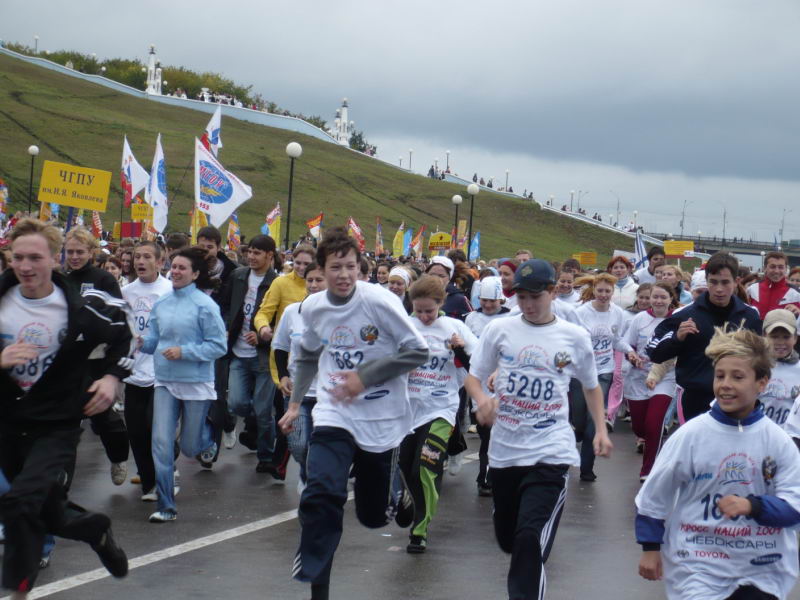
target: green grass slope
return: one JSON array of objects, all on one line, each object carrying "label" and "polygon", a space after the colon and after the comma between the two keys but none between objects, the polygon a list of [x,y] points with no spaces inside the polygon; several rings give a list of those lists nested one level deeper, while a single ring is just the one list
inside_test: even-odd
[{"label": "green grass slope", "polygon": [[[170,212],[169,230],[188,230],[188,212],[193,202],[193,169],[193,138],[201,136],[210,115],[201,112],[168,106],[114,92],[109,89],[0,55],[0,176],[8,183],[13,210],[26,207],[30,161],[26,148],[32,143],[41,147],[34,176],[35,191],[43,161],[47,159],[111,171],[113,175],[108,211],[102,216],[106,227],[121,217],[121,191],[118,177],[123,137],[126,133],[138,160],[149,170],[157,135],[160,131],[166,159],[169,196],[175,199]],[[289,141],[301,142],[305,152],[296,164],[292,208],[292,238],[296,239],[305,229],[304,221],[324,211],[326,226],[343,225],[351,214],[364,230],[368,248],[373,248],[376,217],[382,218],[385,245],[390,247],[396,229],[402,220],[415,229],[424,224],[431,230],[451,230],[455,214],[450,199],[457,192],[466,198],[460,212],[463,219],[467,214],[469,201],[463,187],[413,175],[348,150],[299,134],[223,117],[222,130],[223,147],[219,158],[225,166],[253,188],[254,196],[238,211],[243,231],[248,237],[257,234],[266,213],[280,200],[285,216],[288,187],[289,161],[284,149]],[[482,233],[482,256],[488,258],[508,255],[524,246],[540,257],[559,261],[578,251],[597,251],[603,265],[615,248],[632,248],[632,239],[538,209],[535,204],[482,191],[475,199],[474,229]]]}]

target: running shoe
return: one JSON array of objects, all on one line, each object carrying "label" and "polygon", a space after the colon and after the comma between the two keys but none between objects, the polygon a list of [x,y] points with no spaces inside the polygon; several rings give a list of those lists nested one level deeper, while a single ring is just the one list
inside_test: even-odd
[{"label": "running shoe", "polygon": [[581,472],[580,475],[580,480],[584,482],[592,482],[596,481],[597,477],[592,470],[588,472]]},{"label": "running shoe", "polygon": [[614,425],[612,421],[610,419],[606,419],[605,423],[606,423],[607,434],[608,433],[613,433],[614,429]]},{"label": "running shoe", "polygon": [[415,509],[414,500],[411,494],[402,472],[398,469],[399,482],[401,489],[396,493],[399,493],[399,499],[397,503],[395,518],[396,524],[402,528],[408,528],[413,522]]},{"label": "running shoe", "polygon": [[245,431],[240,432],[238,437],[239,443],[251,451],[257,451],[257,442],[254,434],[245,430]]},{"label": "running shoe", "polygon": [[149,516],[149,522],[154,523],[164,523],[174,521],[177,519],[177,514],[173,512],[167,511],[156,511]]},{"label": "running shoe", "polygon": [[141,501],[146,502],[156,502],[158,499],[157,487],[153,487],[150,491],[146,493],[141,496]]},{"label": "running shoe", "polygon": [[223,432],[222,440],[225,448],[230,450],[234,448],[237,442],[237,436],[235,430],[230,432]]},{"label": "running shoe", "polygon": [[39,569],[41,570],[45,569],[49,567],[52,555],[52,550],[51,553],[45,556],[41,556],[39,564]]},{"label": "running shoe", "polygon": [[130,478],[130,483],[133,484],[139,484],[141,483],[141,479],[139,474],[137,474]]},{"label": "running shoe", "polygon": [[216,443],[212,443],[210,447],[198,454],[196,458],[203,468],[210,469],[213,467],[213,462],[217,453],[218,448]]},{"label": "running shoe", "polygon": [[116,543],[113,537],[111,529],[109,527],[102,536],[100,543],[92,545],[92,549],[96,552],[102,563],[112,576],[119,578],[125,577],[128,572],[128,560],[126,554]]},{"label": "running shoe", "polygon": [[490,497],[493,495],[491,486],[479,484],[477,485],[478,491],[478,495],[482,497]]},{"label": "running shoe", "polygon": [[637,438],[636,447],[636,453],[639,454],[643,454],[644,450],[644,446],[645,444],[643,440],[638,440]]},{"label": "running shoe", "polygon": [[275,480],[280,481],[285,481],[285,471],[282,472],[279,466],[269,461],[259,461],[255,469],[257,473],[265,473],[271,475]]},{"label": "running shoe", "polygon": [[450,456],[449,460],[448,471],[449,475],[454,476],[458,475],[462,468],[463,464],[463,452],[453,456]]},{"label": "running shoe", "polygon": [[414,554],[420,554],[425,553],[427,545],[426,537],[415,535],[411,535],[409,543],[406,549],[407,553]]},{"label": "running shoe", "polygon": [[127,478],[127,462],[121,462],[117,463],[111,463],[111,478],[114,485],[119,486],[125,482]]}]

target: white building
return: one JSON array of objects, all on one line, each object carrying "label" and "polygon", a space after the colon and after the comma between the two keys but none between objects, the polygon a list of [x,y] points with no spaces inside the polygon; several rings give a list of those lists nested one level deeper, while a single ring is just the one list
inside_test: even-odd
[{"label": "white building", "polygon": [[155,54],[155,46],[150,44],[149,60],[147,69],[146,90],[146,94],[158,95],[162,95],[162,70],[157,65]]},{"label": "white building", "polygon": [[354,121],[348,121],[348,100],[344,97],[341,107],[337,109],[333,127],[328,129],[328,131],[338,143],[345,146],[349,145],[350,138],[355,130],[355,126]]}]

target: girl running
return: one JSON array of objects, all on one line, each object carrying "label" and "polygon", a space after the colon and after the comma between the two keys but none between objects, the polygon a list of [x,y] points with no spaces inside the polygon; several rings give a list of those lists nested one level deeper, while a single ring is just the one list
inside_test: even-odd
[{"label": "girl running", "polygon": [[465,370],[469,368],[469,356],[477,346],[477,339],[466,325],[456,319],[439,314],[445,299],[445,291],[436,277],[424,276],[411,286],[409,293],[414,309],[411,321],[429,345],[430,353],[429,360],[409,374],[408,386],[413,416],[412,431],[401,443],[399,462],[414,501],[415,510],[407,553],[422,553],[426,551],[429,525],[436,512],[449,439],[454,427],[460,402],[459,393],[466,372],[455,363],[456,357]]},{"label": "girl running", "polygon": [[797,339],[797,319],[788,309],[774,309],[766,314],[763,324],[763,332],[769,343],[772,357],[777,362],[772,370],[770,380],[764,392],[759,395],[759,400],[763,404],[765,415],[781,426],[785,425],[795,399],[800,395],[800,363],[798,359],[798,354],[794,349]]},{"label": "girl running", "polygon": [[409,270],[401,266],[397,266],[391,269],[388,279],[388,290],[400,299],[407,314],[411,314],[413,310],[407,291],[411,284],[412,278]]},{"label": "girl running", "polygon": [[611,259],[607,266],[607,272],[617,278],[612,298],[612,302],[621,308],[627,308],[636,302],[636,293],[639,286],[632,276],[633,266],[631,262],[623,256],[616,256]]}]

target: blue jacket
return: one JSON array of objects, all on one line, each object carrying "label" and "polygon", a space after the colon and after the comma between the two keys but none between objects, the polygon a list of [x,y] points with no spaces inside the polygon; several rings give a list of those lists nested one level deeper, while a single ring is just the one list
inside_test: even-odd
[{"label": "blue jacket", "polygon": [[[154,355],[155,378],[159,381],[198,383],[214,381],[214,361],[224,355],[227,350],[225,327],[217,304],[193,283],[163,296],[154,304],[150,317],[150,326],[141,351]],[[181,360],[167,360],[162,353],[166,348],[180,346]]]}]

